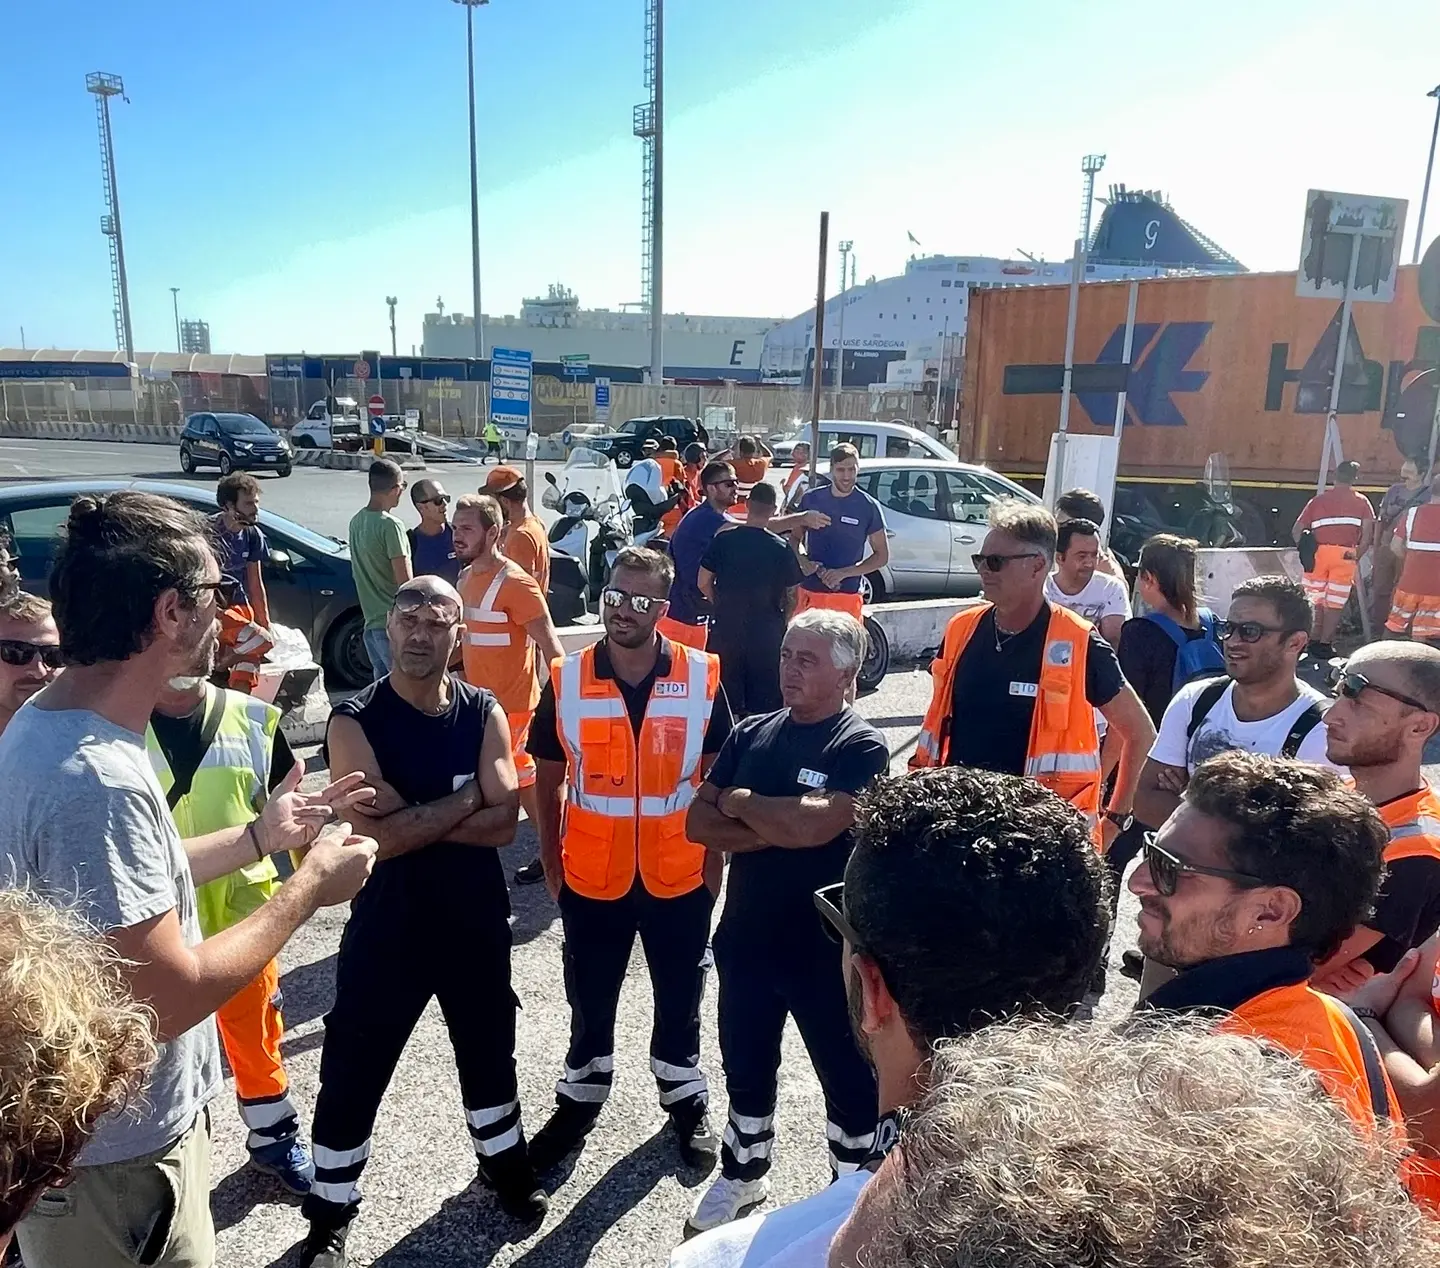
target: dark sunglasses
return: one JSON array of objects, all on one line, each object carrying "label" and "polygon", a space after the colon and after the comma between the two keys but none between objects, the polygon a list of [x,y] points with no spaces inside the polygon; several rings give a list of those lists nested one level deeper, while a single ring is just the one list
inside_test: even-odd
[{"label": "dark sunglasses", "polygon": [[813,895],[813,901],[822,919],[822,927],[828,938],[838,946],[848,941],[853,949],[859,945],[859,940],[844,913],[844,882],[840,881],[817,889]]},{"label": "dark sunglasses", "polygon": [[445,596],[430,596],[419,590],[398,591],[392,603],[392,610],[405,615],[417,613],[421,608],[428,608],[448,625],[457,623],[460,619],[460,608]]},{"label": "dark sunglasses", "polygon": [[436,497],[427,499],[421,499],[418,504],[428,504],[442,506],[448,506],[451,502],[451,497],[447,494],[443,494]]},{"label": "dark sunglasses", "polygon": [[666,600],[624,591],[612,587],[603,590],[601,597],[606,607],[618,608],[627,601],[632,611],[640,615],[648,614],[653,606],[665,602]]},{"label": "dark sunglasses", "polygon": [[1222,642],[1234,637],[1244,644],[1254,644],[1267,634],[1279,634],[1284,635],[1294,632],[1281,627],[1271,627],[1256,621],[1247,621],[1233,622],[1222,618],[1215,623],[1215,637]]},{"label": "dark sunglasses", "polygon": [[1368,689],[1393,699],[1407,706],[1426,712],[1435,712],[1435,710],[1416,699],[1373,682],[1361,672],[1347,669],[1341,673],[1336,685],[1338,693],[1345,698],[1356,701],[1364,690]]},{"label": "dark sunglasses", "polygon": [[995,553],[971,555],[972,565],[979,571],[998,572],[1002,570],[1006,563],[1013,560],[1036,557],[1041,557],[1041,552],[1022,552],[1013,554],[1003,554]]},{"label": "dark sunglasses", "polygon": [[63,667],[63,656],[61,648],[56,645],[41,645],[22,640],[0,639],[0,662],[12,666],[28,666],[39,655],[45,667],[52,670],[57,670]]},{"label": "dark sunglasses", "polygon": [[199,583],[192,587],[198,592],[213,591],[218,607],[229,608],[242,601],[243,587],[235,577],[223,576],[219,581]]},{"label": "dark sunglasses", "polygon": [[1144,860],[1149,868],[1152,882],[1163,897],[1172,897],[1176,892],[1182,873],[1191,873],[1227,879],[1242,887],[1251,888],[1263,886],[1268,883],[1251,875],[1231,870],[1191,864],[1156,843],[1156,832],[1144,833]]}]

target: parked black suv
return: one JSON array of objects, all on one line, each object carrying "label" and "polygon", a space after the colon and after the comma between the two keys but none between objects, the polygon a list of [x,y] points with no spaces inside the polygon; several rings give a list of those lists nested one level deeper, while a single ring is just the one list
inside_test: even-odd
[{"label": "parked black suv", "polygon": [[201,465],[217,466],[222,476],[234,470],[272,470],[282,477],[290,475],[292,466],[292,451],[288,440],[257,417],[243,413],[204,413],[189,415],[180,437],[180,458],[182,469],[191,474]]},{"label": "parked black suv", "polygon": [[709,436],[704,427],[693,419],[681,416],[650,416],[630,419],[621,425],[617,431],[584,437],[581,443],[610,457],[618,468],[625,469],[643,457],[642,446],[647,438],[659,441],[662,436],[672,436],[682,454],[687,445],[698,442],[709,448]]}]

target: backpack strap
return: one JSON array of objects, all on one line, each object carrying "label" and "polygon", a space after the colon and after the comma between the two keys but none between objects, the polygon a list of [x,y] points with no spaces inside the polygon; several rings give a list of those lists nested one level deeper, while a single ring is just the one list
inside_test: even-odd
[{"label": "backpack strap", "polygon": [[207,685],[204,716],[199,739],[199,758],[195,766],[173,770],[173,783],[167,795],[167,803],[172,812],[181,800],[190,792],[199,766],[216,736],[224,710],[224,693],[212,685]]},{"label": "backpack strap", "polygon": [[1372,1111],[1377,1121],[1383,1123],[1391,1120],[1389,1097],[1384,1074],[1382,1057],[1375,1039],[1367,1027],[1347,1003],[1335,997],[1328,997],[1355,1033],[1361,1054]]},{"label": "backpack strap", "polygon": [[1286,758],[1294,758],[1297,754],[1300,746],[1308,735],[1323,719],[1324,711],[1318,703],[1312,703],[1307,709],[1297,716],[1281,746],[1279,756]]},{"label": "backpack strap", "polygon": [[1163,613],[1157,611],[1153,611],[1145,614],[1145,618],[1155,624],[1165,632],[1178,648],[1183,646],[1189,641],[1186,631],[1174,619]]},{"label": "backpack strap", "polygon": [[1208,714],[1218,702],[1231,683],[1227,675],[1207,684],[1195,699],[1186,733],[1187,744],[1193,737]]}]

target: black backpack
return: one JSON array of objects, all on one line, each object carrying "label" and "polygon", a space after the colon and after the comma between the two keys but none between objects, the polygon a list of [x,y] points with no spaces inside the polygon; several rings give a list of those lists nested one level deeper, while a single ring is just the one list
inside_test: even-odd
[{"label": "black backpack", "polygon": [[[1295,718],[1277,756],[1288,758],[1294,758],[1306,737],[1323,719],[1324,711],[1319,703],[1313,703]],[[1186,733],[1187,746],[1208,714],[1218,702],[1231,683],[1229,677],[1222,677],[1206,686],[1195,699]]]}]

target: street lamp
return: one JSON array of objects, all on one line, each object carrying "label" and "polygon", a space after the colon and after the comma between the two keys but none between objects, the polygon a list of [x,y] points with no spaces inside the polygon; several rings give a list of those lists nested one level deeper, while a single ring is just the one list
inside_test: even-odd
[{"label": "street lamp", "polygon": [[396,326],[395,315],[398,299],[393,296],[388,296],[385,301],[388,307],[392,349],[392,357],[397,355],[396,336]]},{"label": "street lamp", "polygon": [[172,294],[172,303],[174,314],[175,329],[177,344],[177,352],[183,352],[183,347],[181,337],[180,320],[178,314],[178,287],[169,287]]},{"label": "street lamp", "polygon": [[1418,263],[1423,243],[1423,232],[1426,208],[1435,158],[1437,137],[1440,137],[1440,84],[1426,95],[1437,100],[1436,118],[1432,134],[1430,149],[1418,218],[1413,259],[1411,263]]},{"label": "street lamp", "polygon": [[453,0],[465,7],[467,18],[467,65],[468,77],[471,217],[474,354],[477,359],[484,356],[483,331],[481,321],[481,290],[479,242],[477,153],[473,27],[474,8],[487,4],[490,0]]}]

